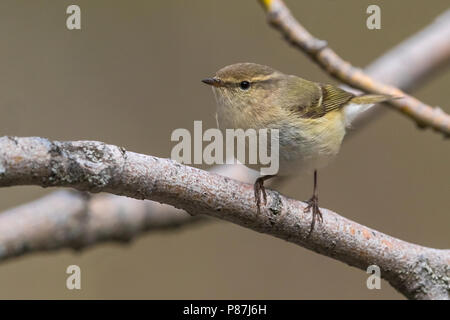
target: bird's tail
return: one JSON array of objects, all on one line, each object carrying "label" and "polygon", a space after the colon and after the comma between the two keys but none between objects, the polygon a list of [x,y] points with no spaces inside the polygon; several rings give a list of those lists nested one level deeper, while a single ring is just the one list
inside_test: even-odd
[{"label": "bird's tail", "polygon": [[351,103],[360,104],[362,105],[367,104],[374,104],[384,102],[393,99],[394,97],[388,95],[376,94],[368,94],[366,95],[356,96],[350,100]]},{"label": "bird's tail", "polygon": [[349,127],[354,120],[361,114],[369,109],[374,105],[378,103],[384,102],[396,98],[388,95],[376,94],[368,94],[366,95],[357,96],[351,99],[348,104],[344,109],[345,118],[346,126]]}]

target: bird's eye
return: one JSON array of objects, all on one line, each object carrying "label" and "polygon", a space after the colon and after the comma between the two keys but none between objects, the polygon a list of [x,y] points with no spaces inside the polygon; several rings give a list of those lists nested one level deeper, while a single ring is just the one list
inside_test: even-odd
[{"label": "bird's eye", "polygon": [[250,87],[250,82],[248,81],[242,81],[241,83],[240,81],[239,87],[243,90],[248,90]]}]

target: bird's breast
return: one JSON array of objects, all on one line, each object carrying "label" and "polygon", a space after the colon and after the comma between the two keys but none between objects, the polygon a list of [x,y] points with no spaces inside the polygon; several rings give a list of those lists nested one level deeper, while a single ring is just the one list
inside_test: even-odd
[{"label": "bird's breast", "polygon": [[345,133],[345,126],[343,117],[341,111],[333,111],[320,118],[312,119],[298,119],[293,123],[286,123],[280,129],[280,175],[304,171],[312,171],[315,169],[319,169],[329,164],[339,152]]}]

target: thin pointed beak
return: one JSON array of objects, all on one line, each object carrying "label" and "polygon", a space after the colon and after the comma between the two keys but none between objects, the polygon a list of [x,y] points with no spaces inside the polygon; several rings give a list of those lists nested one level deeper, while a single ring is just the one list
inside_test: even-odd
[{"label": "thin pointed beak", "polygon": [[221,85],[221,80],[216,78],[205,78],[207,79],[203,79],[202,82],[209,85],[213,86],[218,87]]}]

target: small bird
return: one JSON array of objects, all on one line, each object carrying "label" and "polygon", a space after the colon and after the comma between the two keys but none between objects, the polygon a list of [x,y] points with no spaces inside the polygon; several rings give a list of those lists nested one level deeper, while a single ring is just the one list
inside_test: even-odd
[{"label": "small bird", "polygon": [[[338,153],[347,128],[357,116],[375,104],[391,99],[393,97],[377,94],[355,95],[332,85],[312,82],[293,75],[284,74],[267,66],[251,63],[238,63],[221,68],[214,76],[201,81],[212,86],[217,102],[217,110],[216,119],[220,130],[229,129],[279,129],[279,171],[276,176],[290,176],[302,172],[314,172],[314,184],[313,195],[307,202],[306,212],[312,210],[311,233],[317,219],[322,223],[322,214],[319,209],[318,198],[317,170],[328,164]],[[263,182],[274,175],[266,175],[258,178],[254,184],[255,200],[258,212],[260,212],[261,195],[266,205],[266,194]],[[252,168],[256,167],[244,164]]]}]

